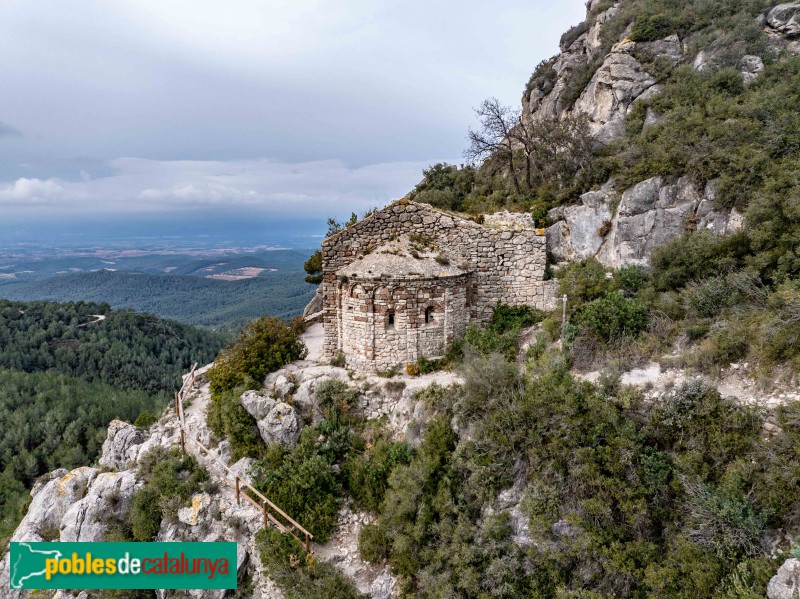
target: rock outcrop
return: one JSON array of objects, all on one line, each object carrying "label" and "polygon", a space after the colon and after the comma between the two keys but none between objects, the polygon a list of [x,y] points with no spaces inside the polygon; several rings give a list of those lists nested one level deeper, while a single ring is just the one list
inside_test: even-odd
[{"label": "rock outcrop", "polygon": [[99,473],[87,488],[87,492],[85,496],[71,505],[61,520],[61,527],[59,537],[61,541],[105,541],[110,522],[123,520],[129,512],[131,500],[136,489],[142,485],[132,470],[120,472],[109,472]]},{"label": "rock outcrop", "polygon": [[148,435],[145,431],[125,422],[115,419],[109,424],[107,437],[102,446],[102,454],[99,460],[101,466],[113,468],[124,468],[130,463],[136,461],[139,451],[139,446],[146,441]]},{"label": "rock outcrop", "polygon": [[657,79],[648,72],[636,56],[644,53],[656,60],[666,61],[674,65],[680,61],[682,56],[681,41],[674,35],[659,41],[646,43],[623,41],[614,46],[594,75],[574,105],[573,111],[588,114],[590,121],[590,129],[599,143],[607,143],[620,136],[624,131],[624,119],[635,101],[656,93]]},{"label": "rock outcrop", "polygon": [[800,560],[792,558],[786,561],[780,568],[778,572],[770,581],[767,588],[767,595],[768,599],[800,599]]},{"label": "rock outcrop", "polygon": [[[687,176],[671,182],[661,177],[655,177],[636,184],[618,196],[610,184],[597,191],[584,194],[579,205],[558,208],[550,212],[549,217],[557,222],[547,229],[548,253],[557,262],[582,259],[593,256],[609,267],[646,264],[653,248],[687,231],[704,229],[719,233],[728,233],[738,230],[743,224],[742,216],[735,210],[720,210],[715,207],[716,189],[711,185],[700,188]],[[619,204],[616,210],[611,211],[618,198]]]},{"label": "rock outcrop", "polygon": [[302,426],[301,420],[292,406],[283,402],[279,402],[273,407],[264,419],[258,421],[258,427],[261,438],[268,444],[275,443],[291,447],[295,445],[299,438]]},{"label": "rock outcrop", "polygon": [[788,38],[800,37],[800,2],[792,2],[779,5],[773,8],[768,14],[766,20],[768,26],[778,33]]}]

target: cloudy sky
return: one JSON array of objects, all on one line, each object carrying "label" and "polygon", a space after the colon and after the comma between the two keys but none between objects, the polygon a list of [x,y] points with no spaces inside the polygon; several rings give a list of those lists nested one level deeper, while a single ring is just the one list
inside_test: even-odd
[{"label": "cloudy sky", "polygon": [[561,32],[584,18],[584,0],[507,0],[502,3],[467,0],[259,0],[74,0],[69,2],[6,0],[0,4],[0,221],[8,223],[93,217],[112,219],[193,211],[270,215],[277,217],[339,216],[385,203],[406,193],[421,177],[421,169],[436,161],[460,161],[473,108],[490,95],[516,106],[528,76],[539,61],[555,53]]}]

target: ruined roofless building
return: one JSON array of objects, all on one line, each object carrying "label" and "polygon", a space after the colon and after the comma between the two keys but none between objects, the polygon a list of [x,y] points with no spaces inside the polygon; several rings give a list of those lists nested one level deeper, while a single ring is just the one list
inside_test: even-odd
[{"label": "ruined roofless building", "polygon": [[416,361],[419,357],[434,358],[443,355],[447,346],[463,335],[470,323],[486,324],[498,303],[552,309],[555,298],[554,282],[544,280],[546,260],[546,238],[534,229],[529,215],[503,213],[486,216],[483,224],[427,205],[403,199],[395,202],[326,239],[322,244],[323,276],[322,289],[324,337],[324,357],[330,360],[342,352],[348,366],[363,371],[387,369]]}]

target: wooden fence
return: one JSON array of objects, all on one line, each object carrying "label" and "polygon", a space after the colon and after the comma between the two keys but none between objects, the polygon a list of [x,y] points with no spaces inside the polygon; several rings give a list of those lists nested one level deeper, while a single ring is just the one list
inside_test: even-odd
[{"label": "wooden fence", "polygon": [[235,491],[237,504],[240,505],[242,498],[262,512],[265,526],[274,525],[280,532],[291,534],[305,549],[307,553],[311,554],[311,542],[314,536],[250,484],[233,471],[200,442],[187,435],[183,405],[183,400],[194,384],[196,363],[184,381],[180,391],[175,394],[175,408],[180,428],[180,442],[181,450],[185,455],[187,442],[197,448],[197,454],[208,466],[212,467],[221,478],[227,484]]}]

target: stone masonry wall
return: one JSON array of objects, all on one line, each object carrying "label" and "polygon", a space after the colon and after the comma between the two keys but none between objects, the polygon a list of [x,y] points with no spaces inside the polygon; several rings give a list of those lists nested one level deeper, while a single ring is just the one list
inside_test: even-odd
[{"label": "stone masonry wall", "polygon": [[401,199],[326,240],[322,243],[323,263],[323,319],[325,330],[324,356],[330,358],[341,348],[337,318],[337,270],[353,261],[358,257],[401,235],[420,235],[431,239],[437,243],[440,250],[447,252],[454,263],[465,262],[465,270],[473,271],[472,284],[469,293],[469,321],[484,323],[490,318],[493,307],[501,302],[511,305],[529,305],[549,310],[554,296],[549,282],[543,281],[546,261],[546,238],[536,234],[535,230],[520,227],[508,228],[485,226],[464,218],[438,210],[428,205]]},{"label": "stone masonry wall", "polygon": [[[464,334],[468,323],[467,298],[469,275],[434,280],[378,280],[341,283],[337,286],[336,294],[341,316],[338,320],[338,349],[344,352],[348,365],[359,370],[384,369],[414,361],[420,356],[431,357],[441,356],[449,343]],[[429,322],[424,322],[427,311]],[[392,314],[393,322],[388,318]]]}]

